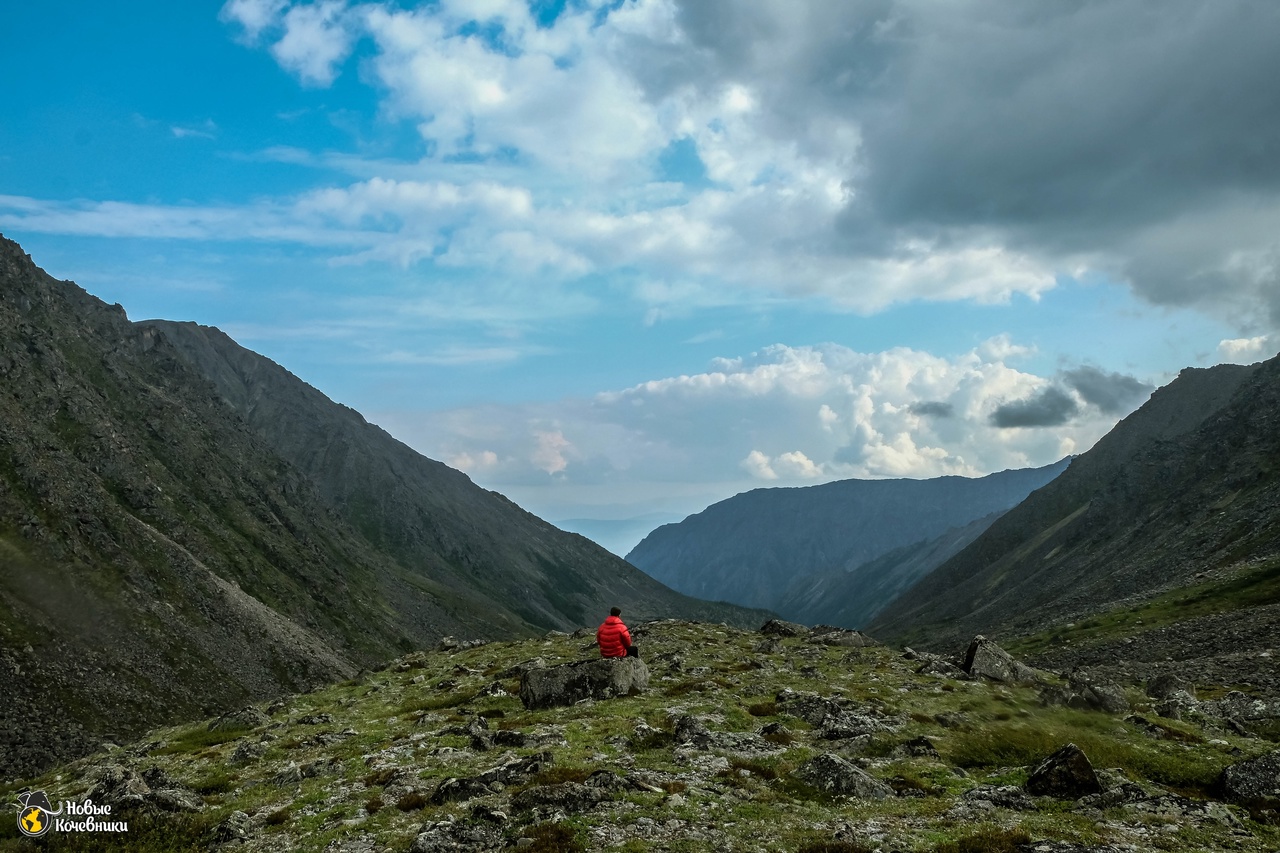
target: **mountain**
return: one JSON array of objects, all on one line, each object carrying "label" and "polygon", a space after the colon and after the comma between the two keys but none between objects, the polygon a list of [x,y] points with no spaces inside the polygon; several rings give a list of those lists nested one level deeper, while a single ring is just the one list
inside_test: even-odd
[{"label": "mountain", "polygon": [[[878,635],[921,644],[945,644],[977,632],[1007,635],[1030,634],[1055,626],[1070,630],[1116,608],[1130,609],[1183,588],[1244,572],[1234,583],[1250,587],[1253,604],[1266,604],[1267,575],[1254,572],[1276,558],[1280,545],[1280,358],[1251,366],[1222,365],[1207,369],[1187,369],[1073,463],[1062,475],[995,522],[983,535],[912,588],[876,618],[869,628]],[[1234,644],[1276,641],[1278,621],[1273,615],[1260,635],[1237,638]],[[1187,616],[1199,613],[1188,600],[1183,603]],[[1142,633],[1140,618],[1128,631]]]},{"label": "mountain", "polygon": [[596,622],[617,602],[640,619],[669,614],[755,625],[767,615],[680,597],[588,539],[561,530],[523,510],[499,493],[478,488],[465,474],[415,452],[353,410],[332,401],[273,362],[242,347],[218,329],[185,322],[143,321],[138,326],[161,333],[199,373],[211,381],[222,399],[264,443],[316,486],[322,499],[367,540],[418,577],[425,577],[467,602],[486,636],[524,631],[575,627]]},{"label": "mountain", "polygon": [[[666,620],[631,625],[648,651],[649,688],[635,694],[531,711],[517,696],[523,673],[593,655],[586,637],[554,636],[453,651],[416,652],[343,683],[244,709],[230,716],[153,730],[144,737],[0,789],[0,800],[12,803],[23,786],[60,805],[92,799],[102,823],[128,821],[128,832],[77,833],[56,826],[38,843],[22,838],[13,818],[0,822],[0,850],[174,850],[460,853],[631,851],[858,853],[913,851],[920,853],[1201,853],[1208,850],[1265,853],[1279,849],[1276,725],[1280,703],[1227,692],[1222,685],[1168,679],[1152,698],[1140,682],[1104,683],[1038,671],[1039,684],[1002,683],[880,646],[851,648],[820,632],[781,637],[706,624]],[[1181,720],[1157,714],[1169,701],[1182,710]]]},{"label": "mountain", "polygon": [[424,459],[268,361],[238,347],[216,330],[130,323],[124,312],[42,272],[16,244],[0,237],[0,671],[0,773],[35,768],[151,726],[345,678],[364,666],[437,641],[447,633],[500,639],[592,623],[614,603],[636,616],[671,615],[758,624],[762,615],[680,597],[584,538],[557,530],[439,463]]},{"label": "mountain", "polygon": [[849,571],[892,550],[928,540],[990,514],[1006,510],[1061,473],[1067,460],[1043,468],[1006,471],[975,479],[951,476],[925,480],[846,480],[810,487],[756,489],[719,502],[677,524],[658,527],[627,555],[627,560],[663,583],[689,595],[729,601],[747,606],[777,609],[795,580],[815,574]]},{"label": "mountain", "polygon": [[996,512],[958,528],[951,528],[937,537],[894,549],[849,571],[819,572],[799,578],[790,585],[775,609],[788,618],[811,624],[823,624],[854,629],[863,627],[902,593],[969,544],[996,521],[1002,513]]}]

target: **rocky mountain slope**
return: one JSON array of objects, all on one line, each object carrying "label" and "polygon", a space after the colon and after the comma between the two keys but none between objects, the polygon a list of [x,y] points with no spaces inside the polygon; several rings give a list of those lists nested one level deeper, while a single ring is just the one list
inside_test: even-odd
[{"label": "rocky mountain slope", "polygon": [[868,625],[876,615],[905,591],[972,542],[1003,514],[996,512],[961,527],[948,530],[935,538],[894,549],[849,571],[821,572],[799,578],[790,585],[775,609],[786,616],[803,621],[855,629]]},{"label": "rocky mountain slope", "polygon": [[[458,632],[497,639],[575,624],[616,602],[635,614],[759,621],[759,616],[678,596],[583,538],[560,532],[439,465],[422,459],[269,363],[241,349],[235,357],[275,383],[247,385],[282,417],[295,410],[292,458],[249,424],[160,327],[130,324],[121,306],[108,306],[72,284],[52,280],[11,241],[0,238],[0,697],[0,775],[37,768],[116,736],[348,676],[364,666]],[[317,473],[346,445],[363,472],[346,469],[356,489],[383,490],[388,504],[363,503]]]},{"label": "rocky mountain slope", "polygon": [[[526,708],[524,687],[550,681],[557,665],[591,657],[590,632],[414,653],[343,683],[194,724],[164,729],[0,790],[0,797],[13,802],[21,787],[59,802],[90,800],[113,811],[102,820],[128,820],[128,832],[85,835],[54,829],[42,842],[44,849],[293,851],[445,853],[632,851],[854,853],[1190,853],[1208,850],[1273,851],[1279,846],[1280,702],[1193,680],[1166,678],[1145,684],[1107,682],[1081,671],[1065,677],[1020,665],[987,640],[959,648],[954,659],[890,650],[854,633],[771,622],[757,632],[669,620],[632,626],[645,649],[647,688],[622,696],[597,695],[565,706]],[[0,851],[31,849],[12,821],[0,821]]]},{"label": "rocky mountain slope", "polygon": [[[1204,370],[1188,369],[1122,422],[1055,480],[999,519],[982,536],[903,595],[871,624],[873,632],[910,642],[947,644],[978,631],[1008,635],[1073,629],[1104,612],[1141,610],[1144,602],[1198,582],[1242,583],[1256,592],[1269,588],[1253,570],[1280,551],[1280,364],[1280,357],[1251,367],[1224,365]],[[1263,647],[1276,630],[1273,624],[1256,636]],[[1226,612],[1238,609],[1232,596],[1220,597]],[[1265,595],[1251,599],[1251,606],[1268,603]]]},{"label": "rocky mountain slope", "polygon": [[763,615],[678,595],[586,538],[564,532],[525,511],[500,494],[477,487],[465,474],[417,453],[351,409],[335,403],[275,363],[237,344],[220,330],[191,323],[143,321],[139,327],[158,331],[216,388],[219,395],[272,450],[313,482],[325,502],[372,544],[418,576],[448,589],[450,594],[469,603],[471,611],[490,624],[485,636],[508,636],[520,630],[577,625],[601,616],[615,603],[622,603],[636,619],[668,615],[746,623]]},{"label": "rocky mountain slope", "polygon": [[719,502],[679,523],[658,528],[628,554],[626,559],[663,583],[689,595],[772,609],[791,618],[816,621],[806,609],[803,592],[788,599],[799,609],[788,613],[782,610],[790,585],[810,575],[848,572],[895,549],[929,540],[991,514],[1009,509],[1034,490],[1053,480],[1067,465],[1067,460],[1043,468],[1000,472],[981,478],[944,477],[927,480],[845,480],[812,487],[756,489]]}]

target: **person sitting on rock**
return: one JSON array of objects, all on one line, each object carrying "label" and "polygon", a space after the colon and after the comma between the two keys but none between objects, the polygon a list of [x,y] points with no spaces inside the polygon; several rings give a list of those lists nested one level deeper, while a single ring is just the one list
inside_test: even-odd
[{"label": "person sitting on rock", "polygon": [[602,658],[621,658],[629,655],[636,656],[630,633],[627,627],[620,618],[621,612],[620,608],[612,607],[610,614],[597,630],[597,642]]}]

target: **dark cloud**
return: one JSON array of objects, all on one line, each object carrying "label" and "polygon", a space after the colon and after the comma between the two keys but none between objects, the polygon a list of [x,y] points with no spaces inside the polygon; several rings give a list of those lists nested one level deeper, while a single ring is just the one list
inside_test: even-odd
[{"label": "dark cloud", "polygon": [[1106,414],[1127,414],[1143,402],[1152,393],[1153,387],[1133,377],[1118,373],[1109,373],[1095,367],[1085,366],[1062,373],[1067,385],[1075,389],[1086,402],[1093,405]]},{"label": "dark cloud", "polygon": [[939,401],[923,401],[910,405],[909,410],[915,415],[943,418],[950,418],[954,413],[954,406],[950,403]]},{"label": "dark cloud", "polygon": [[1157,304],[1193,305],[1230,316],[1245,327],[1254,314],[1280,326],[1274,235],[1280,226],[1280,6],[1273,0],[1064,0],[1045,4],[1013,0],[963,0],[940,4],[887,0],[847,3],[795,0],[743,4],[729,0],[683,0],[679,20],[701,63],[702,85],[730,79],[752,84],[773,120],[773,133],[801,138],[816,116],[838,116],[856,122],[861,138],[848,184],[855,190],[841,229],[851,254],[889,255],[906,240],[927,240],[939,247],[968,243],[1002,244],[1065,270],[1076,269],[1082,256],[1095,270],[1130,281],[1138,294]]},{"label": "dark cloud", "polygon": [[1055,386],[1050,386],[1030,398],[1000,405],[990,417],[990,423],[999,428],[1055,426],[1066,423],[1078,410],[1078,405],[1073,397],[1065,391]]}]

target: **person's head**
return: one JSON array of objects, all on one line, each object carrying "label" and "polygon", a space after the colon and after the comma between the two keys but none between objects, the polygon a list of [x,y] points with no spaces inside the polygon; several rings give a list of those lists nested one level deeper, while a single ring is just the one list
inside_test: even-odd
[{"label": "person's head", "polygon": [[612,607],[610,610],[610,616],[620,617],[622,612],[620,608],[616,607]]}]

